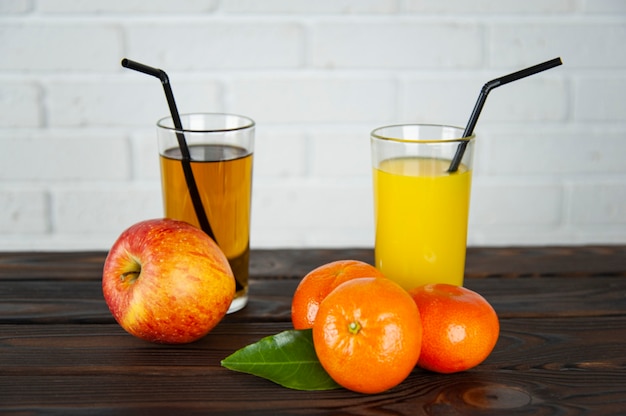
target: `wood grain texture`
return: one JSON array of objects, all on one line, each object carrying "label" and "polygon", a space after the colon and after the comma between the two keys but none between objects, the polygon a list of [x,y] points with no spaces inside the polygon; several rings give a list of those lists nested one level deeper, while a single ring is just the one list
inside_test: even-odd
[{"label": "wood grain texture", "polygon": [[147,343],[129,336],[116,325],[65,325],[5,326],[0,341],[0,402],[4,409],[25,410],[33,406],[67,411],[75,406],[110,412],[126,408],[149,410],[178,409],[263,410],[284,414],[293,412],[311,414],[329,413],[354,414],[375,410],[383,414],[470,414],[486,408],[504,410],[509,414],[557,414],[556,409],[609,414],[626,406],[626,379],[623,341],[626,337],[626,322],[621,318],[563,318],[547,320],[527,319],[503,320],[501,337],[492,355],[480,366],[464,373],[440,375],[417,369],[399,386],[383,394],[370,396],[353,393],[342,389],[328,392],[301,392],[285,389],[265,380],[245,374],[231,372],[219,366],[219,361],[237,348],[288,328],[285,323],[222,323],[209,335],[196,343],[180,346],[166,346]]},{"label": "wood grain texture", "polygon": [[[626,277],[572,277],[565,279],[466,279],[465,286],[480,293],[494,306],[500,318],[562,316],[609,316],[626,314]],[[98,323],[115,323],[103,299],[100,281],[40,281],[35,283],[29,280],[0,284],[0,323],[73,323],[77,324]],[[250,284],[250,304],[240,312],[227,316],[227,321],[288,322],[291,318],[291,299],[299,281],[295,279],[253,279]]]},{"label": "wood grain texture", "polygon": [[342,389],[323,392],[295,392],[254,376],[225,370],[218,363],[232,352],[263,337],[290,328],[290,300],[301,276],[327,261],[350,258],[371,262],[373,251],[364,249],[330,250],[264,250],[252,252],[250,303],[244,310],[227,316],[208,336],[190,345],[174,346],[151,344],[128,335],[114,322],[101,293],[101,271],[106,253],[0,253],[0,413],[69,415],[76,414],[293,414],[462,415],[485,414],[526,415],[625,414],[626,405],[626,246],[578,247],[475,248],[469,251],[466,286],[486,296],[499,314],[502,330],[497,346],[487,360],[475,369],[459,374],[439,375],[415,369],[404,382],[392,390],[378,395],[362,395]]},{"label": "wood grain texture", "polygon": [[[600,275],[609,276],[626,276],[626,246],[543,247],[468,248],[466,263],[466,274],[467,278],[488,277],[592,276]],[[0,281],[8,279],[34,279],[85,280],[100,279],[103,265],[107,252],[44,252],[42,253],[0,253]],[[299,279],[314,268],[330,261],[345,259],[361,260],[373,264],[373,249],[356,248],[354,249],[301,249],[251,250],[250,274],[253,278],[290,279]]]}]

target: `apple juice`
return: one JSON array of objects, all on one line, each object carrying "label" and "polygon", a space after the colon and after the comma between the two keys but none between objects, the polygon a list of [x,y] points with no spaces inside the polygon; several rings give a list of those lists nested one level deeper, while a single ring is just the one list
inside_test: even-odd
[{"label": "apple juice", "polygon": [[[253,154],[240,147],[225,145],[202,144],[189,146],[192,170],[205,211],[218,245],[227,257],[237,282],[237,291],[235,298],[247,295],[249,267],[249,235],[251,200],[252,164]],[[166,217],[185,221],[200,228],[186,183],[181,160],[181,153],[179,148],[166,149],[160,157],[162,187],[165,213]]]}]

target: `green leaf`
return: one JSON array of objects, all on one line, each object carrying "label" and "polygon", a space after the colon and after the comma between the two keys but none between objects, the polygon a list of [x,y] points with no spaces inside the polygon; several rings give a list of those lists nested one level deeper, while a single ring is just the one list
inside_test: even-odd
[{"label": "green leaf", "polygon": [[221,365],[232,370],[246,373],[265,378],[287,388],[302,390],[326,390],[335,389],[340,387],[328,374],[321,365],[315,352],[311,329],[305,330],[289,330],[264,338],[237,351],[221,361]]}]

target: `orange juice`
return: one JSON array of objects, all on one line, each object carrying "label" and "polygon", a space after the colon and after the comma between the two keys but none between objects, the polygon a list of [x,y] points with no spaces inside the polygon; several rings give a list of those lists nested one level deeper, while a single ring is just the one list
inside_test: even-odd
[{"label": "orange juice", "polygon": [[373,177],[376,236],[375,247],[375,264],[385,275],[398,283],[407,290],[426,283],[445,283],[463,285],[471,177],[471,171],[463,164],[455,173],[448,173],[449,160],[408,157],[400,157],[382,161],[374,170]]},{"label": "orange juice", "polygon": [[[245,295],[248,285],[250,207],[251,202],[252,154],[239,147],[223,145],[193,145],[189,147],[192,160],[191,165],[204,208],[213,231],[217,243],[228,259],[238,284],[238,292],[236,296]],[[167,149],[160,157],[163,198],[166,217],[182,220],[200,228],[184,176],[179,148]]]}]

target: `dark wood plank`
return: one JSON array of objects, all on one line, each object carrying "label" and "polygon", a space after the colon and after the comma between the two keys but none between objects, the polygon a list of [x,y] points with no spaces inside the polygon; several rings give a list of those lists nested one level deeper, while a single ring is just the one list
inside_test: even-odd
[{"label": "dark wood plank", "polygon": [[370,264],[374,263],[373,249],[366,249],[346,248],[344,249],[289,249],[271,250],[263,249],[251,251],[250,265],[251,277],[281,279],[300,279],[312,270],[326,263],[333,261],[350,259],[363,261]]},{"label": "dark wood plank", "polygon": [[22,411],[54,410],[60,414],[83,410],[111,413],[127,409],[156,412],[181,411],[185,413],[257,411],[270,414],[374,413],[391,414],[471,414],[490,408],[512,415],[559,414],[617,414],[626,407],[626,377],[623,341],[626,337],[626,322],[621,318],[567,318],[546,320],[536,319],[503,319],[501,337],[492,355],[479,367],[463,373],[448,375],[437,375],[417,369],[398,387],[380,395],[361,395],[341,389],[327,392],[303,392],[286,389],[254,376],[231,372],[219,366],[220,360],[241,346],[288,328],[285,323],[222,323],[207,337],[195,343],[182,346],[164,346],[147,343],[127,335],[116,325],[6,325],[0,338],[0,403],[3,410]]},{"label": "dark wood plank", "polygon": [[[626,277],[571,277],[544,279],[466,279],[465,286],[483,295],[494,307],[501,318],[519,317],[580,316],[603,316],[626,315]],[[9,284],[0,284],[0,324],[7,323],[48,323],[52,324],[69,323],[114,323],[113,319],[105,303],[99,281],[16,281]],[[251,279],[249,304],[246,308],[225,318],[230,322],[289,322],[291,318],[291,299],[299,281],[294,279],[277,280]]]},{"label": "dark wood plank", "polygon": [[540,277],[605,276],[626,276],[626,246],[620,245],[612,246],[579,246],[557,247],[510,247],[488,248],[472,248],[468,249],[466,265],[466,275],[473,278],[482,277],[505,277],[509,278],[530,277]]},{"label": "dark wood plank", "polygon": [[[586,276],[606,275],[611,276],[626,276],[626,245],[608,246],[539,247],[468,247],[466,266],[466,277],[471,278],[497,277]],[[300,278],[314,268],[329,261],[345,259],[355,259],[374,264],[373,249],[291,249],[289,250],[252,250],[251,259],[253,276],[271,276],[285,278]]]},{"label": "dark wood plank", "polygon": [[[551,247],[515,247],[489,248],[469,247],[467,256],[466,277],[471,278],[481,277],[598,276],[626,276],[626,246],[622,245],[609,246]],[[70,280],[97,280],[101,278],[102,267],[106,256],[105,252],[44,252],[40,253],[0,253],[0,281],[20,279],[25,280],[51,279]],[[292,249],[270,250],[262,249],[252,250],[250,270],[252,278],[265,279],[299,279],[315,267],[334,260],[353,259],[373,263],[373,249],[356,248],[354,249]]]},{"label": "dark wood plank", "polygon": [[220,368],[219,361],[237,349],[265,336],[290,328],[290,300],[300,278],[318,265],[334,260],[353,258],[372,263],[372,249],[254,250],[251,256],[251,300],[247,308],[224,319],[207,337],[195,343],[181,346],[163,346],[144,342],[125,333],[113,320],[102,298],[100,283],[105,252],[61,253],[0,253],[0,412],[62,414],[138,413],[161,414],[239,414],[252,411],[257,414],[481,414],[488,410],[503,414],[618,414],[626,408],[626,319],[626,246],[469,248],[466,286],[484,295],[494,306],[502,322],[501,337],[493,353],[481,366],[465,373],[441,376],[416,369],[403,384],[384,394],[369,396],[342,390],[323,392],[301,392],[288,390],[261,379]]},{"label": "dark wood plank", "polygon": [[0,281],[25,280],[62,280],[66,281],[83,280],[94,280],[101,279],[104,261],[107,253],[100,252],[8,252],[0,254]]},{"label": "dark wood plank", "polygon": [[[102,268],[107,254],[106,252],[6,252],[0,254],[0,281],[7,280],[61,280],[65,281],[84,280],[97,280],[101,279]],[[281,250],[251,250],[250,274],[254,278],[283,279],[300,278],[314,268],[331,261],[343,259],[355,259],[373,263],[373,251],[368,249],[343,249],[339,250],[323,249],[310,250],[302,249],[297,250],[283,249]]]}]

